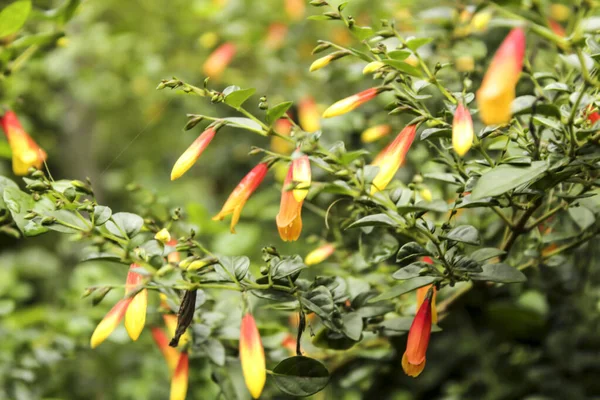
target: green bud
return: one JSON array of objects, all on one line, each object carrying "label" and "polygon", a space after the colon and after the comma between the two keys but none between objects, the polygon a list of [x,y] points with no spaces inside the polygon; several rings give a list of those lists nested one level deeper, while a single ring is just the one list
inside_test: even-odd
[{"label": "green bud", "polygon": [[169,264],[166,264],[157,271],[156,274],[157,277],[161,277],[165,275],[173,270],[173,266]]},{"label": "green bud", "polygon": [[188,114],[189,119],[184,128],[185,131],[189,130],[193,128],[204,119],[204,116],[200,115]]},{"label": "green bud", "polygon": [[329,4],[326,1],[322,0],[311,0],[309,4],[313,6],[318,7],[326,6]]},{"label": "green bud", "polygon": [[36,181],[31,183],[26,186],[26,188],[32,191],[40,192],[44,192],[48,190],[50,186],[50,185],[45,182],[40,181]]},{"label": "green bud", "polygon": [[265,266],[261,266],[260,269],[260,271],[261,275],[266,276],[268,274],[269,270],[269,268]]},{"label": "green bud", "polygon": [[260,102],[258,106],[259,108],[259,109],[263,110],[267,110],[268,108],[269,107],[267,102]]},{"label": "green bud", "polygon": [[429,268],[427,267],[425,267],[420,269],[419,274],[421,276],[423,276],[429,273]]},{"label": "green bud", "polygon": [[24,219],[29,220],[30,220],[34,218],[38,215],[36,212],[30,212],[24,216]]},{"label": "green bud", "polygon": [[112,289],[113,288],[107,287],[103,287],[99,289],[98,289],[91,303],[95,306],[99,304],[104,298]]},{"label": "green bud", "polygon": [[331,44],[327,43],[319,43],[312,51],[312,53],[313,55],[321,52],[330,48],[331,46]]},{"label": "green bud", "polygon": [[71,180],[71,185],[78,191],[86,194],[93,195],[93,191],[91,187],[87,184],[81,181],[77,180],[73,180],[72,182]]},{"label": "green bud", "polygon": [[54,217],[48,216],[41,218],[40,224],[44,226],[53,224],[56,222],[56,218]]},{"label": "green bud", "polygon": [[96,289],[95,287],[88,287],[90,288],[86,288],[81,297],[81,298],[85,298],[92,294]]},{"label": "green bud", "polygon": [[44,172],[40,170],[35,170],[30,176],[33,178],[37,179],[42,178],[45,176]]}]

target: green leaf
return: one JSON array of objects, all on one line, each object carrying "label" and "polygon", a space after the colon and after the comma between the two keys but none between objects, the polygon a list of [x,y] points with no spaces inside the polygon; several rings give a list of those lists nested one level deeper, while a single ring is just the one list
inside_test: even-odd
[{"label": "green leaf", "polygon": [[248,272],[250,264],[249,258],[245,256],[220,256],[219,259],[219,264],[215,266],[215,271],[224,278],[229,280],[233,275],[239,281],[245,278]]},{"label": "green leaf", "polygon": [[585,230],[594,224],[596,220],[594,213],[588,208],[583,206],[577,207],[571,207],[567,210],[571,218],[578,226],[583,232]]},{"label": "green leaf", "polygon": [[419,244],[416,242],[410,242],[403,245],[400,249],[397,254],[396,260],[398,263],[402,263],[412,258],[420,256],[429,255],[429,252]]},{"label": "green leaf", "polygon": [[94,207],[94,221],[96,226],[100,226],[104,224],[109,220],[112,215],[112,210],[108,207],[99,205]]},{"label": "green leaf", "polygon": [[417,68],[402,61],[394,60],[382,60],[386,65],[390,65],[391,66],[399,71],[403,72],[412,76],[418,77],[422,77],[421,71]]},{"label": "green leaf", "polygon": [[17,226],[22,233],[25,233],[25,227],[29,221],[24,218],[28,211],[34,207],[34,200],[26,193],[20,190],[18,187],[9,186],[4,188],[3,193],[3,200]]},{"label": "green leaf", "polygon": [[226,121],[229,126],[256,132],[262,135],[267,134],[263,130],[260,124],[253,120],[248,118],[238,117],[228,117],[221,120]]},{"label": "green leaf", "polygon": [[10,179],[3,176],[0,176],[0,209],[6,209],[7,207],[5,202],[3,198],[3,196],[5,189],[10,187],[18,189],[18,185],[13,181]]},{"label": "green leaf", "polygon": [[349,225],[346,229],[361,227],[372,226],[389,226],[393,227],[397,226],[397,223],[391,219],[388,215],[384,214],[374,214],[361,218]]},{"label": "green leaf", "polygon": [[443,127],[445,128],[430,128],[426,129],[422,132],[420,136],[420,140],[424,140],[429,139],[444,137],[450,138],[452,132],[451,128]]},{"label": "green leaf", "polygon": [[362,318],[358,313],[354,312],[343,315],[343,326],[342,331],[346,336],[354,341],[359,341],[362,334],[363,327],[363,323]]},{"label": "green leaf", "polygon": [[429,202],[423,200],[418,202],[415,204],[410,204],[402,206],[397,207],[398,212],[402,215],[410,212],[421,211],[426,211],[439,212],[444,213],[448,211],[448,205],[445,201],[441,200],[436,200]]},{"label": "green leaf", "polygon": [[369,300],[369,303],[392,299],[417,289],[424,286],[431,284],[438,280],[439,278],[431,276],[423,276],[406,280],[399,284],[386,291],[375,297]]},{"label": "green leaf", "polygon": [[482,248],[477,250],[470,254],[470,258],[478,262],[482,262],[492,258],[500,256],[505,254],[506,252],[500,249],[495,248],[491,248]]},{"label": "green leaf", "polygon": [[[64,210],[49,211],[43,214],[44,216],[48,216],[56,218],[57,222],[54,223],[47,226],[48,229],[64,233],[73,233],[86,232],[91,229],[91,222],[88,226],[88,223],[84,222],[76,215],[72,211]],[[57,221],[62,221],[65,225],[62,224]]]},{"label": "green leaf", "polygon": [[319,361],[303,356],[295,356],[282,360],[273,370],[272,377],[278,388],[285,393],[292,396],[309,396],[323,390],[329,381],[329,373],[326,367]]},{"label": "green leaf", "polygon": [[503,263],[497,264],[487,264],[482,266],[482,272],[470,274],[470,279],[475,280],[488,281],[502,283],[517,283],[524,282],[528,279],[522,272],[515,268]]},{"label": "green leaf", "polygon": [[409,38],[406,42],[406,46],[410,49],[414,51],[415,51],[420,47],[429,43],[433,41],[433,38]]},{"label": "green leaf", "polygon": [[530,114],[534,113],[537,115],[541,115],[560,119],[561,115],[557,106],[553,104],[544,103],[536,100],[538,99],[534,96],[530,95],[526,95],[515,98],[511,105],[511,113],[515,116]]},{"label": "green leaf", "polygon": [[110,220],[106,222],[105,227],[111,233],[119,237],[126,238],[131,238],[141,231],[144,223],[143,218],[136,214],[123,212],[113,214]]},{"label": "green leaf", "polygon": [[206,342],[203,345],[204,350],[209,359],[215,364],[219,366],[224,366],[226,357],[225,349],[223,345],[219,340],[212,338],[208,338]]},{"label": "green leaf", "polygon": [[395,60],[402,61],[406,59],[412,54],[410,51],[406,50],[393,50],[387,53],[387,54],[390,58]]},{"label": "green leaf", "polygon": [[31,0],[19,0],[5,7],[0,13],[0,38],[5,37],[14,33],[15,33],[23,26],[27,19],[31,10]]},{"label": "green leaf", "polygon": [[536,115],[536,116],[533,117],[533,120],[549,128],[553,129],[557,131],[561,131],[562,128],[560,122],[552,119]]},{"label": "green leaf", "polygon": [[284,115],[291,106],[292,106],[293,102],[289,101],[287,102],[283,102],[271,108],[267,111],[266,118],[268,124],[271,125]]},{"label": "green leaf", "polygon": [[452,184],[460,184],[460,178],[454,175],[449,173],[438,172],[435,172],[431,173],[426,173],[422,176],[426,179],[431,179],[440,181]]},{"label": "green leaf", "polygon": [[301,301],[304,307],[315,313],[320,317],[326,320],[330,320],[332,312],[334,311],[334,307],[333,298],[330,291],[323,286],[319,286],[304,294]]},{"label": "green leaf", "polygon": [[247,100],[256,92],[256,88],[250,88],[244,89],[234,91],[226,95],[224,99],[224,102],[235,109],[239,109],[243,104]]},{"label": "green leaf", "polygon": [[562,83],[558,82],[554,82],[547,85],[543,88],[543,90],[548,91],[558,91],[562,92],[571,93],[572,92],[567,84]]},{"label": "green leaf", "polygon": [[369,27],[365,27],[354,25],[353,25],[350,30],[357,39],[361,41],[373,36],[373,29]]},{"label": "green leaf", "polygon": [[272,270],[272,274],[273,278],[278,279],[284,278],[297,272],[307,267],[303,262],[302,258],[298,255],[291,257],[286,257],[281,260],[274,266]]},{"label": "green leaf", "polygon": [[549,168],[545,161],[535,161],[528,167],[520,167],[503,164],[492,169],[487,172],[480,177],[472,191],[471,196],[474,199],[497,196],[526,183],[531,183],[538,179]]},{"label": "green leaf", "polygon": [[477,229],[470,225],[461,225],[454,228],[444,236],[440,236],[446,239],[464,243],[472,245],[479,245],[480,243],[479,233]]},{"label": "green leaf", "polygon": [[392,276],[394,279],[401,280],[405,280],[414,278],[419,277],[421,269],[424,267],[421,265],[426,263],[417,262],[412,264],[411,264],[400,269],[395,272]]}]

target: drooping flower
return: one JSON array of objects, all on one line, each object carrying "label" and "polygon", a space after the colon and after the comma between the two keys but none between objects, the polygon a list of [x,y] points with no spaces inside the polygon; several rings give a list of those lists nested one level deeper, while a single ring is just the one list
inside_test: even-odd
[{"label": "drooping flower", "polygon": [[175,348],[169,346],[169,342],[170,340],[163,330],[154,326],[151,331],[153,338],[159,349],[163,355],[171,373],[175,372],[180,356],[180,352]]},{"label": "drooping flower", "polygon": [[124,317],[127,309],[133,298],[125,298],[116,303],[110,311],[105,316],[102,321],[98,324],[91,337],[90,344],[91,348],[95,348],[101,344],[114,330],[119,324]]},{"label": "drooping flower", "polygon": [[432,320],[432,311],[431,302],[433,294],[433,290],[429,290],[417,312],[409,331],[406,350],[402,358],[402,367],[405,373],[412,377],[417,377],[424,369],[426,361],[426,353],[430,337]]},{"label": "drooping flower", "polygon": [[298,106],[298,117],[300,125],[304,131],[312,133],[318,131],[320,128],[320,114],[317,105],[312,97],[304,97],[300,102]]},{"label": "drooping flower", "polygon": [[457,154],[462,157],[468,152],[472,145],[474,136],[472,119],[469,110],[461,102],[457,108],[453,118],[452,135],[452,145]]},{"label": "drooping flower", "polygon": [[383,150],[379,153],[371,165],[378,166],[380,169],[372,183],[371,194],[374,194],[379,191],[384,190],[392,179],[403,162],[408,151],[415,137],[416,131],[416,125],[409,125],[402,130],[394,140]]},{"label": "drooping flower", "polygon": [[310,65],[309,70],[311,72],[321,69],[328,65],[329,63],[335,59],[335,53],[330,53],[332,54],[327,55],[316,60]]},{"label": "drooping flower", "polygon": [[325,110],[323,114],[323,118],[329,118],[345,114],[355,109],[361,105],[371,100],[376,97],[379,92],[380,94],[380,89],[376,88],[371,88],[348,97],[338,101]]},{"label": "drooping flower", "polygon": [[267,163],[261,163],[256,166],[243,178],[230,195],[219,213],[213,217],[213,220],[223,220],[226,215],[232,214],[232,218],[230,228],[231,232],[235,234],[235,226],[239,220],[243,208],[248,199],[261,183],[266,175],[268,168]]},{"label": "drooping flower", "polygon": [[171,180],[177,179],[190,169],[198,159],[207,146],[208,146],[216,134],[216,130],[214,127],[210,127],[201,134],[198,137],[179,158],[176,162],[171,173]]},{"label": "drooping flower", "polygon": [[181,352],[177,365],[175,369],[171,380],[170,395],[170,400],[185,400],[187,394],[189,374],[189,357],[187,352]]},{"label": "drooping flower", "polygon": [[217,79],[219,78],[231,61],[235,55],[236,51],[236,46],[232,43],[228,42],[223,44],[216,49],[210,54],[206,60],[203,65],[203,71],[206,76]]},{"label": "drooping flower", "polygon": [[302,223],[301,214],[303,202],[296,200],[292,190],[290,190],[293,185],[293,165],[290,165],[288,172],[283,185],[279,212],[276,217],[276,222],[281,239],[285,241],[296,241],[300,235],[302,228]]},{"label": "drooping flower", "polygon": [[[148,297],[148,292],[146,288],[144,288],[134,295],[127,309],[125,317],[125,327],[131,339],[135,341],[138,339],[145,325]],[[130,294],[142,281],[142,275],[132,270],[139,267],[136,263],[130,264],[130,269],[127,276],[126,285],[126,295]]]},{"label": "drooping flower", "polygon": [[361,141],[364,143],[370,143],[376,141],[385,136],[391,133],[391,126],[387,124],[382,124],[380,125],[373,126],[369,128],[362,132],[361,137]]},{"label": "drooping flower", "polygon": [[7,111],[0,119],[0,123],[9,143],[12,153],[12,164],[14,175],[22,176],[27,175],[29,168],[33,167],[40,169],[47,157],[46,152],[42,149],[37,144],[22,127],[16,115],[13,111]]},{"label": "drooping flower", "polygon": [[516,86],[522,69],[523,60],[525,52],[525,34],[522,28],[514,28],[507,36],[495,54],[487,71],[483,79],[482,84],[477,93],[477,101],[479,108],[481,119],[484,123],[488,125],[508,123],[511,118],[511,104],[515,97]]},{"label": "drooping flower", "polygon": [[365,66],[362,71],[363,74],[366,75],[373,73],[386,65],[383,62],[379,61],[372,61]]},{"label": "drooping flower", "polygon": [[433,294],[431,303],[432,315],[432,323],[436,324],[438,319],[436,303],[437,291],[434,285],[428,285],[417,289],[417,302],[416,300],[417,309],[419,308],[425,299],[430,288],[433,290]]},{"label": "drooping flower", "polygon": [[309,157],[307,155],[300,153],[292,162],[292,178],[293,182],[296,186],[292,192],[294,197],[298,202],[302,202],[306,197],[311,184],[311,170]]},{"label": "drooping flower", "polygon": [[306,265],[310,266],[311,265],[319,264],[325,260],[333,254],[335,250],[335,246],[331,243],[327,243],[310,252],[304,259]]},{"label": "drooping flower", "polygon": [[246,385],[252,397],[256,399],[260,397],[266,381],[266,363],[264,351],[259,332],[252,314],[248,313],[242,317],[240,332],[239,351],[242,369]]}]

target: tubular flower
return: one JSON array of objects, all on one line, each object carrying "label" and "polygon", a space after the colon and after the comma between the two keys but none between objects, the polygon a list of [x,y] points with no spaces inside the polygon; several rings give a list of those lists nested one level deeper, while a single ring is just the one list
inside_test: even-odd
[{"label": "tubular flower", "polygon": [[242,317],[240,332],[239,351],[242,369],[246,385],[252,397],[256,399],[260,397],[266,381],[266,364],[264,350],[261,340],[260,335],[253,317],[249,312]]},{"label": "tubular flower", "polygon": [[[131,339],[135,341],[138,339],[145,325],[148,297],[148,291],[144,288],[133,296],[125,314],[125,327]],[[142,275],[131,270],[140,267],[134,263],[130,265],[130,269],[127,276],[126,285],[126,295],[132,292],[142,281]]]},{"label": "tubular flower", "polygon": [[298,116],[300,125],[304,131],[312,133],[318,131],[320,128],[320,114],[317,107],[316,103],[312,97],[306,97],[300,101],[298,108]]},{"label": "tubular flower", "polygon": [[[282,154],[289,154],[293,149],[293,144],[289,142],[289,141],[275,135],[273,135],[271,141],[271,149],[276,152]],[[292,122],[285,118],[281,118],[276,121],[274,125],[274,129],[279,135],[286,136],[290,136],[292,131]]]},{"label": "tubular flower", "polygon": [[265,41],[268,48],[275,50],[279,49],[284,44],[286,36],[288,32],[288,28],[287,25],[280,23],[272,23],[269,27]]},{"label": "tubular flower", "polygon": [[226,215],[233,214],[232,217],[230,228],[231,233],[235,233],[235,226],[239,220],[243,208],[248,199],[261,183],[266,175],[268,168],[267,163],[260,163],[251,170],[240,182],[230,195],[219,213],[211,219],[216,220],[223,220]]},{"label": "tubular flower", "polygon": [[433,290],[431,310],[432,316],[432,323],[436,324],[438,319],[436,304],[437,289],[432,285],[428,285],[417,289],[417,309],[419,308],[425,299],[430,288]]},{"label": "tubular flower", "polygon": [[472,145],[474,136],[473,125],[471,116],[469,110],[461,102],[458,106],[454,115],[452,130],[452,142],[455,152],[462,157],[468,152]]},{"label": "tubular flower", "polygon": [[515,90],[522,67],[525,50],[525,32],[520,28],[514,28],[507,36],[495,54],[487,71],[483,79],[482,84],[477,93],[477,101],[482,121],[488,125],[508,123],[511,118],[511,104],[515,97]]},{"label": "tubular flower", "polygon": [[370,143],[376,141],[381,138],[387,135],[391,132],[391,126],[386,124],[378,125],[369,128],[362,132],[361,137],[361,141],[364,143]]},{"label": "tubular flower", "polygon": [[433,291],[429,290],[413,321],[408,334],[407,348],[402,358],[402,366],[405,373],[412,377],[417,377],[424,369],[426,361],[426,352],[428,345],[431,331],[432,315],[432,310],[431,303]]},{"label": "tubular flower", "polygon": [[201,155],[204,150],[210,143],[216,134],[216,130],[214,127],[210,127],[203,132],[188,148],[179,158],[176,162],[171,173],[171,179],[172,181],[180,177],[191,168]]},{"label": "tubular flower", "polygon": [[163,355],[171,373],[174,372],[179,360],[180,352],[176,349],[168,345],[170,340],[164,332],[164,331],[154,326],[151,330],[153,338],[159,349]]},{"label": "tubular flower", "polygon": [[372,183],[371,195],[381,190],[384,190],[392,179],[403,162],[408,151],[414,139],[416,132],[416,125],[409,125],[402,130],[394,140],[383,150],[379,153],[371,165],[378,166],[380,169]]},{"label": "tubular flower", "polygon": [[47,157],[46,152],[38,146],[36,142],[27,134],[21,125],[16,115],[13,111],[7,111],[0,119],[0,123],[9,143],[12,153],[12,164],[14,175],[22,176],[27,175],[29,168],[33,167],[40,169]]},{"label": "tubular flower", "polygon": [[170,395],[170,400],[185,400],[187,393],[188,386],[189,368],[189,357],[187,352],[182,352],[180,356],[176,367],[171,380]]},{"label": "tubular flower", "polygon": [[285,11],[289,19],[295,21],[299,21],[304,17],[306,5],[304,0],[285,0]]},{"label": "tubular flower", "polygon": [[373,73],[386,65],[383,62],[379,61],[374,61],[369,63],[363,68],[362,72],[365,76],[366,75]]},{"label": "tubular flower", "polygon": [[111,309],[97,326],[92,335],[90,342],[91,348],[95,348],[101,344],[114,330],[118,325],[125,315],[127,309],[132,300],[131,298],[127,298],[121,300]]},{"label": "tubular flower", "polygon": [[296,186],[292,192],[294,197],[296,201],[301,202],[305,199],[308,193],[311,183],[311,174],[310,161],[308,156],[300,153],[301,155],[297,158],[292,161],[292,178],[293,182]]},{"label": "tubular flower", "polygon": [[320,58],[314,61],[309,68],[309,71],[312,72],[323,68],[329,64],[329,63],[335,59],[335,53],[333,53],[326,56]]},{"label": "tubular flower", "polygon": [[203,70],[204,74],[210,77],[217,78],[222,74],[235,55],[236,51],[236,48],[234,44],[229,42],[223,44],[216,49],[210,54],[206,60],[203,65]]},{"label": "tubular flower", "polygon": [[361,105],[375,98],[380,91],[380,89],[376,88],[370,88],[341,100],[335,103],[325,110],[323,114],[323,118],[329,118],[345,114],[355,109]]},{"label": "tubular flower", "polygon": [[293,193],[293,190],[288,190],[293,183],[293,163],[289,169],[282,188],[282,193],[279,212],[276,217],[276,222],[281,239],[285,241],[296,241],[300,235],[302,228],[301,210],[302,210],[303,201],[297,201]]},{"label": "tubular flower", "polygon": [[317,248],[312,251],[306,256],[304,261],[306,265],[313,265],[318,264],[322,262],[331,256],[335,250],[335,245],[328,243]]}]

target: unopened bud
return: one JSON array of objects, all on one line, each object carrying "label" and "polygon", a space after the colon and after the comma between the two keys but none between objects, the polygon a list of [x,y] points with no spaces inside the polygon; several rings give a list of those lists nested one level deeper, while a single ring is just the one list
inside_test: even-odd
[{"label": "unopened bud", "polygon": [[30,220],[36,217],[37,215],[38,214],[34,212],[30,212],[24,216],[24,219],[29,220]]},{"label": "unopened bud", "polygon": [[48,216],[41,218],[40,224],[45,226],[46,225],[50,225],[55,223],[56,222],[56,218],[54,217]]},{"label": "unopened bud", "polygon": [[184,128],[185,131],[189,130],[193,128],[204,119],[204,116],[200,115],[187,114],[190,119],[189,119]]},{"label": "unopened bud", "polygon": [[331,44],[327,43],[319,43],[312,51],[312,53],[313,55],[321,52],[330,48],[331,46]]},{"label": "unopened bud", "polygon": [[269,270],[269,268],[265,266],[261,266],[260,269],[260,274],[264,276],[266,276],[268,274]]},{"label": "unopened bud", "polygon": [[93,299],[92,298],[92,303],[94,306],[98,305],[111,290],[113,288],[109,287],[103,287],[98,290],[97,290],[95,295]]},{"label": "unopened bud", "polygon": [[41,178],[45,176],[44,172],[40,170],[36,170],[29,176],[36,179]]},{"label": "unopened bud", "polygon": [[91,187],[87,184],[81,181],[77,180],[73,180],[72,182],[71,180],[71,185],[78,191],[82,192],[86,194],[92,195],[93,191]]}]

